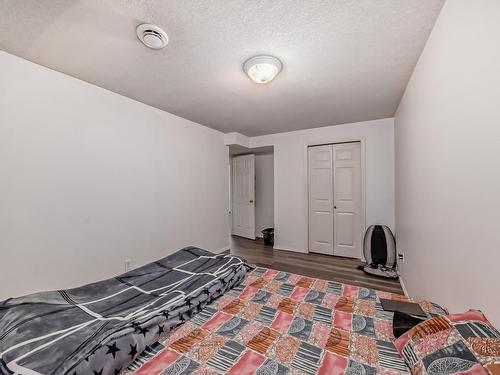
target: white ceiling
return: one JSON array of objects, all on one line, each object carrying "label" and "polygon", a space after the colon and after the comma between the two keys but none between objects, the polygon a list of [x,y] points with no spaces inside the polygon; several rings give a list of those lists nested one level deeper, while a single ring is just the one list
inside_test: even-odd
[{"label": "white ceiling", "polygon": [[[393,116],[411,73],[445,0],[147,0],[0,0],[0,49],[164,110],[225,132],[236,131],[250,136],[388,117]],[[283,61],[284,69],[270,85],[258,85],[243,74],[242,65],[246,59],[257,54],[273,54]],[[136,38],[135,27],[142,22],[156,23],[168,33],[171,42],[164,50],[155,51],[145,48]]]}]

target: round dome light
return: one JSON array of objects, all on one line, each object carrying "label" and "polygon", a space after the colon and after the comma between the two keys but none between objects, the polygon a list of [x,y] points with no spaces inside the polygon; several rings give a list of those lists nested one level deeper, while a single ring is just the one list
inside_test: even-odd
[{"label": "round dome light", "polygon": [[164,47],[168,44],[168,37],[166,33],[162,29],[155,25],[149,24],[140,24],[136,29],[137,37],[141,40],[143,44],[152,49],[160,49]]},{"label": "round dome light", "polygon": [[272,81],[280,72],[282,68],[282,64],[280,60],[273,56],[261,55],[263,56],[256,56],[249,59],[245,62],[243,68],[245,72],[254,82],[261,83],[268,83]]}]

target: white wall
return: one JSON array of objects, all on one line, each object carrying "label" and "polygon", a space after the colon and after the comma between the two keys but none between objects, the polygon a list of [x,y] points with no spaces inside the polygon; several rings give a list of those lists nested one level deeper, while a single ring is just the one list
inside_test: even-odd
[{"label": "white wall", "polygon": [[269,153],[267,154],[256,154],[255,159],[255,175],[256,179],[255,188],[255,215],[256,237],[262,237],[261,231],[266,228],[274,227],[274,155]]},{"label": "white wall", "polygon": [[158,259],[186,245],[195,245],[211,250],[228,247],[228,151],[223,141],[223,134],[5,53],[0,53],[0,299],[33,291],[74,286],[121,273],[124,269],[124,259],[132,258],[134,267]]},{"label": "white wall", "polygon": [[500,2],[496,0],[447,0],[410,81],[395,118],[396,160],[396,211],[397,242],[399,250],[405,252],[406,261],[403,265],[403,277],[410,295],[431,299],[448,307],[453,313],[471,308],[482,309],[490,319],[500,325],[500,301],[498,297],[500,252],[499,236],[500,216],[500,53]]},{"label": "white wall", "polygon": [[257,147],[274,145],[274,152],[275,248],[307,253],[308,244],[307,237],[307,145],[359,140],[363,140],[365,145],[366,178],[366,226],[383,223],[394,229],[394,137],[393,118],[342,125],[332,126],[256,137],[250,138],[250,147]]}]

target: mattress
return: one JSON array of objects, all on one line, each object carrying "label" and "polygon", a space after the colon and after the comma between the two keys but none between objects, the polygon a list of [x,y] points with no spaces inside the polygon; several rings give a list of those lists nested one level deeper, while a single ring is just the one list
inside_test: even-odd
[{"label": "mattress", "polygon": [[263,268],[255,268],[247,277],[244,282],[204,308],[191,319],[149,347],[127,368],[124,374],[151,375],[191,374],[196,375],[221,374],[267,374],[330,374],[406,374],[410,371],[393,346],[392,320],[393,313],[382,310],[379,298],[417,302],[429,317],[446,313],[440,306],[426,301],[409,299],[405,296]]},{"label": "mattress", "polygon": [[59,375],[78,374],[111,375],[116,374],[126,367],[141,353],[157,341],[159,336],[168,332],[186,320],[213,300],[240,283],[250,267],[241,259],[230,255],[216,255],[198,248],[188,247],[157,261],[110,279],[72,289],[37,293],[0,302],[0,374],[40,375],[45,374]]}]

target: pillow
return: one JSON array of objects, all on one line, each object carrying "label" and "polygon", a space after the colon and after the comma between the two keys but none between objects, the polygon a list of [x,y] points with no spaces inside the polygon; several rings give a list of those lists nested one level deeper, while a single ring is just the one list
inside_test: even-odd
[{"label": "pillow", "polygon": [[491,324],[480,311],[471,310],[465,313],[445,315],[434,317],[423,322],[414,327],[397,339],[394,343],[401,356],[407,364],[413,374],[444,375],[454,374],[469,375],[483,374],[500,375],[500,334]]}]

